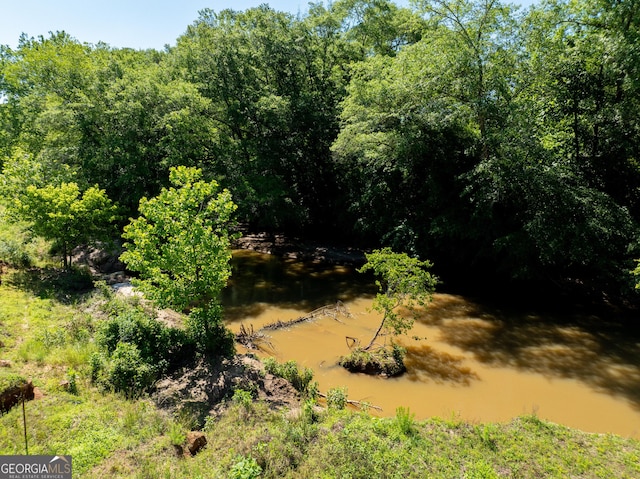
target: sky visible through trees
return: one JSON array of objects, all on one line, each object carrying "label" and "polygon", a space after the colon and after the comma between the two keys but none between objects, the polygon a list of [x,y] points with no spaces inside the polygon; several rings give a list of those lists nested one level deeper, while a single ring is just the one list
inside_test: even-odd
[{"label": "sky visible through trees", "polygon": [[431,261],[439,278],[486,285],[490,279],[539,281],[556,285],[581,285],[627,296],[633,294],[635,260],[640,258],[640,55],[640,14],[633,1],[592,0],[581,2],[550,0],[528,10],[490,0],[419,0],[409,9],[385,0],[336,0],[329,8],[317,3],[303,16],[263,6],[242,11],[206,9],[187,23],[171,48],[142,51],[97,44],[61,32],[37,38],[23,37],[17,46],[0,49],[0,189],[5,198],[23,199],[27,191],[60,191],[62,185],[76,184],[79,194],[97,187],[119,208],[123,220],[136,215],[140,199],[154,197],[168,184],[171,167],[194,167],[232,193],[240,223],[246,228],[370,248],[388,247]]}]

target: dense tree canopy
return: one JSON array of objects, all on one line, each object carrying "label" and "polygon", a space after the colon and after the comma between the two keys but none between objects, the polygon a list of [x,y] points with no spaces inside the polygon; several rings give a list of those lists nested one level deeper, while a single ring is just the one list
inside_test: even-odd
[{"label": "dense tree canopy", "polygon": [[263,6],[243,11],[203,11],[172,48],[161,51],[136,51],[82,43],[62,32],[35,39],[22,37],[16,49],[0,49],[0,162],[4,195],[74,183],[83,192],[96,184],[129,215],[134,215],[140,198],[156,196],[167,185],[171,166],[197,167],[233,193],[240,222],[252,228],[394,249],[433,259],[441,277],[494,277],[588,284],[632,295],[640,216],[640,56],[638,49],[640,14],[635,2],[546,0],[526,10],[495,0],[418,0],[410,10],[386,0],[339,0],[327,5],[312,3],[307,14],[295,16]]}]

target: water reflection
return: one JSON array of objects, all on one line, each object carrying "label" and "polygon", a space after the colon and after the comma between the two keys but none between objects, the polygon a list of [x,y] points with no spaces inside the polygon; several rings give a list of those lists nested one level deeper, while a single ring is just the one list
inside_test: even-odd
[{"label": "water reflection", "polygon": [[465,358],[462,356],[456,356],[443,351],[438,351],[426,344],[422,344],[418,346],[406,346],[407,352],[405,363],[407,370],[405,374],[406,378],[411,381],[426,382],[433,381],[439,384],[445,383],[469,386],[472,380],[476,380],[480,377],[469,367],[464,365]]},{"label": "water reflection", "polygon": [[438,297],[428,312],[419,319],[424,324],[437,327],[443,341],[473,354],[476,360],[491,365],[535,372],[551,378],[566,378],[579,380],[602,392],[614,395],[620,395],[630,401],[634,408],[640,410],[640,337],[637,326],[627,318],[620,319],[610,315],[596,316],[568,315],[558,316],[552,313],[546,313],[505,311],[475,304],[460,296],[447,295]]},{"label": "water reflection", "polygon": [[517,415],[537,411],[541,417],[589,431],[608,432],[637,437],[640,433],[640,333],[634,322],[611,315],[601,315],[546,311],[525,311],[485,305],[462,296],[440,293],[418,319],[410,335],[425,339],[404,338],[399,342],[408,349],[406,361],[408,372],[401,377],[387,380],[347,372],[335,364],[340,356],[349,353],[345,340],[346,335],[368,341],[381,318],[369,310],[375,289],[372,280],[347,268],[285,260],[252,252],[236,252],[233,265],[234,275],[224,297],[226,318],[231,328],[237,330],[241,323],[259,328],[267,323],[295,319],[323,305],[343,301],[353,316],[336,321],[330,318],[319,319],[283,330],[268,332],[272,348],[266,347],[266,352],[282,361],[293,359],[313,369],[322,391],[339,386],[347,386],[351,399],[365,400],[382,407],[385,413],[392,416],[397,406],[409,407],[418,417],[458,415],[468,420],[503,421]]},{"label": "water reflection", "polygon": [[293,259],[286,259],[245,250],[238,250],[234,252],[232,263],[232,277],[222,296],[226,320],[232,323],[259,315],[270,307],[276,305],[280,308],[295,310],[302,314],[328,304],[333,304],[339,300],[345,302],[361,297],[372,297],[375,291],[370,277],[356,273],[354,268],[348,266],[328,265],[317,262],[303,262]]}]

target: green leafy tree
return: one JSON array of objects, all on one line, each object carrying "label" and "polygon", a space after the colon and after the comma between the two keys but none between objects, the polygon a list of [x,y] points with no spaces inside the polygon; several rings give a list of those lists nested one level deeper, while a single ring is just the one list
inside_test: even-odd
[{"label": "green leafy tree", "polygon": [[319,17],[321,9],[314,9],[314,16],[304,21],[264,5],[242,12],[226,10],[217,13],[204,9],[198,19],[179,40],[171,55],[179,69],[178,74],[189,79],[210,102],[207,115],[213,122],[213,153],[202,166],[234,191],[240,218],[252,226],[260,229],[302,228],[312,223],[331,222],[335,219],[332,207],[336,196],[333,167],[329,148],[338,130],[337,108],[344,92],[344,67],[352,50],[344,48],[334,24]]},{"label": "green leafy tree", "polygon": [[388,247],[366,254],[367,262],[357,271],[362,272],[372,271],[378,278],[375,284],[380,288],[373,302],[373,309],[383,315],[380,324],[371,340],[364,350],[371,349],[380,335],[384,332],[395,336],[406,333],[413,327],[414,316],[404,316],[398,312],[398,308],[403,307],[415,312],[415,306],[424,306],[431,301],[438,279],[427,270],[433,265],[428,261],[422,261],[416,258],[409,257],[406,253],[395,253]]},{"label": "green leafy tree", "polygon": [[77,183],[63,183],[58,186],[50,185],[42,187],[30,185],[11,203],[10,207],[19,219],[29,222],[34,233],[54,242],[54,246],[61,250],[65,269],[71,267],[71,253],[74,247],[97,240],[108,239],[113,232],[113,223],[117,218],[117,208],[108,197],[104,191],[95,186],[89,188],[82,193]]},{"label": "green leafy tree", "polygon": [[221,322],[221,310],[218,304],[219,293],[225,286],[230,274],[229,261],[231,257],[230,243],[233,235],[229,231],[236,206],[233,202],[229,191],[225,189],[221,191],[216,181],[205,182],[200,169],[178,166],[170,169],[170,181],[173,186],[162,189],[158,196],[150,199],[142,198],[139,208],[140,216],[125,226],[123,236],[127,241],[121,258],[131,270],[139,272],[141,277],[132,282],[144,293],[161,307],[170,307],[180,311],[190,311],[188,326],[201,349],[211,352],[221,350],[216,346],[227,345],[227,333]]}]

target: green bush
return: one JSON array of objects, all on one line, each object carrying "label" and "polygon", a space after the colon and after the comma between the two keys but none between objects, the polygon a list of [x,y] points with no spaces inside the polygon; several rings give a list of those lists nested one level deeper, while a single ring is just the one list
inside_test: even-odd
[{"label": "green bush", "polygon": [[186,329],[189,340],[194,344],[197,351],[201,353],[217,356],[229,357],[235,354],[235,338],[232,332],[224,326],[222,318],[222,308],[218,305],[204,309],[198,308],[193,310],[186,320]]},{"label": "green bush", "polygon": [[42,255],[40,250],[44,249],[42,242],[37,241],[29,234],[26,226],[22,223],[15,222],[8,217],[0,205],[0,261],[17,268],[27,268],[33,265]]},{"label": "green bush", "polygon": [[315,397],[317,394],[317,384],[311,382],[313,378],[313,370],[305,367],[299,370],[297,363],[293,360],[280,364],[273,358],[266,358],[263,362],[267,372],[276,376],[281,377],[289,381],[295,389],[304,395]]},{"label": "green bush", "polygon": [[32,265],[32,259],[24,244],[18,238],[12,237],[7,237],[3,234],[0,234],[0,261],[12,266],[19,268],[25,268]]},{"label": "green bush", "polygon": [[103,379],[104,384],[115,391],[124,393],[127,398],[133,398],[137,397],[151,385],[155,376],[153,369],[148,363],[144,362],[139,350],[134,344],[121,342],[117,345],[106,366]]},{"label": "green bush", "polygon": [[78,394],[77,377],[78,374],[74,369],[70,368],[67,371],[66,377],[68,382],[68,389],[69,393],[76,395]]},{"label": "green bush", "polygon": [[236,389],[233,394],[232,401],[236,404],[240,405],[247,410],[251,409],[253,402],[253,397],[252,392],[241,389]]},{"label": "green bush", "polygon": [[340,358],[339,364],[349,371],[391,377],[399,375],[406,371],[403,359],[406,353],[405,349],[395,344],[390,348],[380,348],[373,350],[368,350],[361,348],[355,349],[348,355]]},{"label": "green bush", "polygon": [[410,412],[409,408],[399,407],[396,410],[396,423],[400,432],[408,436],[414,433],[415,429],[415,414]]},{"label": "green bush", "polygon": [[193,353],[193,346],[185,331],[175,328],[170,328],[153,318],[139,305],[123,304],[108,304],[109,311],[117,315],[101,323],[95,336],[96,343],[101,351],[90,358],[91,380],[113,390],[123,392],[128,396],[137,396],[142,392],[160,375],[167,371],[171,364]]},{"label": "green bush", "polygon": [[114,318],[103,323],[99,329],[96,338],[96,343],[111,356],[120,343],[128,343],[136,346],[143,360],[152,364],[157,364],[166,360],[166,350],[171,348],[169,328],[158,321],[150,317],[139,307],[134,307],[123,312]]},{"label": "green bush", "polygon": [[327,404],[328,408],[332,409],[341,410],[345,408],[347,404],[347,399],[348,397],[347,392],[347,388],[343,387],[336,387],[328,390],[327,395]]},{"label": "green bush", "polygon": [[236,461],[231,468],[230,473],[230,477],[233,479],[255,479],[262,473],[262,469],[254,458],[250,457],[244,457],[240,456],[236,458]]}]

